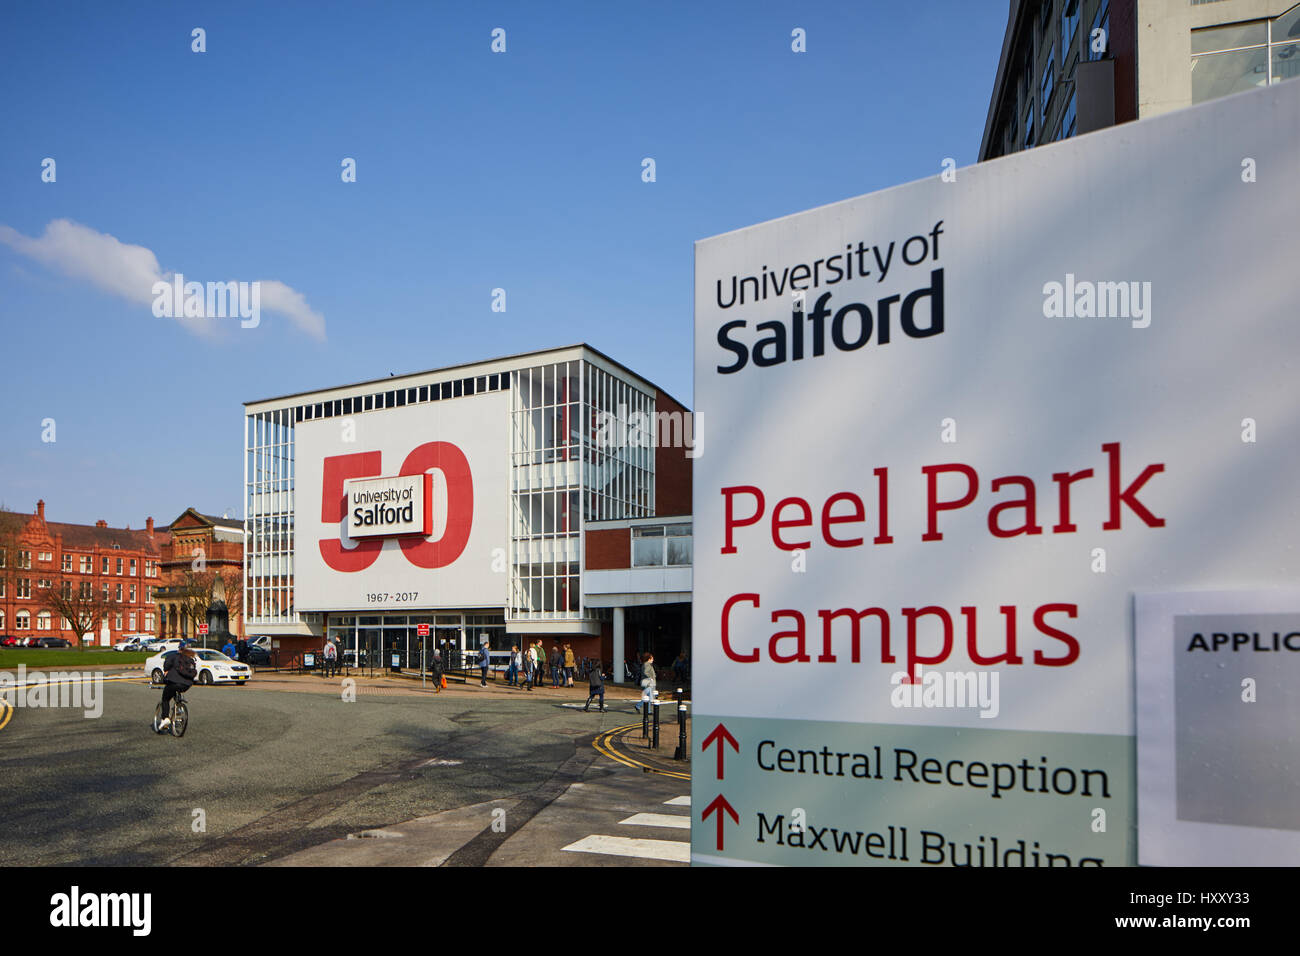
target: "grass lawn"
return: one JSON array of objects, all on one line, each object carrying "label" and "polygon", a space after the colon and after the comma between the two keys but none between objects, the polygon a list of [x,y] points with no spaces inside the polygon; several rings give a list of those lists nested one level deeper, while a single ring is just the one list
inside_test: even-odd
[{"label": "grass lawn", "polygon": [[145,652],[118,652],[105,648],[91,648],[81,649],[75,648],[0,648],[0,669],[13,670],[21,663],[30,668],[57,668],[118,667],[141,663],[151,655]]}]

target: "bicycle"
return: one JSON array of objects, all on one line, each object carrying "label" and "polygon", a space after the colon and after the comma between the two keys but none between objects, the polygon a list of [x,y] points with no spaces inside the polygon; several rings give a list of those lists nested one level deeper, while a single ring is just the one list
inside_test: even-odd
[{"label": "bicycle", "polygon": [[163,717],[162,702],[157,704],[152,725],[153,729],[156,733],[170,732],[173,737],[180,738],[185,734],[188,722],[188,707],[183,695],[179,692],[172,698],[169,715],[171,722],[167,730],[160,729],[160,724]]}]

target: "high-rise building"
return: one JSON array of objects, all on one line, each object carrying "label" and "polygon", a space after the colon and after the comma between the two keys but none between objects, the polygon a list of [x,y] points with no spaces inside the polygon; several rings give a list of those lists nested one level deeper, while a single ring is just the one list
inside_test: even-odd
[{"label": "high-rise building", "polygon": [[1108,126],[1158,114],[1300,76],[1300,5],[1291,0],[1012,0],[979,154],[982,161]]}]

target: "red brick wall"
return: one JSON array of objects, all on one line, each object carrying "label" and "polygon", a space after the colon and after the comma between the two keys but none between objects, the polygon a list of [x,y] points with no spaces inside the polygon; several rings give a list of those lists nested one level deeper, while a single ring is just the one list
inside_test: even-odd
[{"label": "red brick wall", "polygon": [[586,570],[617,569],[631,568],[630,529],[599,529],[587,531],[584,551],[585,557]]},{"label": "red brick wall", "polygon": [[[655,516],[690,515],[692,508],[692,459],[686,457],[686,447],[666,447],[667,443],[664,439],[670,435],[675,439],[675,433],[661,429],[660,440],[655,451],[656,487]],[[656,413],[678,413],[684,416],[689,414],[682,406],[661,391],[656,397]]]},{"label": "red brick wall", "polygon": [[[65,579],[78,591],[83,582],[90,583],[97,595],[101,594],[103,585],[108,584],[110,598],[115,598],[117,586],[122,586],[122,601],[108,613],[111,641],[119,641],[124,633],[146,633],[145,614],[154,613],[157,627],[157,608],[147,598],[149,586],[161,584],[161,577],[145,577],[146,561],[158,562],[159,552],[148,548],[115,548],[89,543],[78,546],[65,546],[62,534],[51,534],[45,522],[43,501],[36,513],[26,517],[19,541],[9,543],[14,550],[31,550],[31,569],[18,569],[15,555],[9,556],[4,597],[0,601],[4,614],[3,633],[21,637],[62,637],[76,643],[75,632],[63,629],[61,615],[41,605],[38,581],[48,578],[53,589],[60,589]],[[19,579],[31,580],[31,598],[17,597]],[[38,617],[44,610],[51,614],[51,627],[47,630],[38,630]],[[17,613],[28,612],[30,627],[17,628]],[[92,557],[91,573],[80,573],[82,556]],[[72,570],[64,573],[62,566],[64,554],[72,557]],[[98,644],[99,628],[86,635],[86,642]],[[40,552],[51,552],[52,561],[40,561]],[[102,572],[102,558],[109,559],[109,573]],[[130,591],[132,584],[136,590],[136,600],[131,602]],[[117,560],[122,561],[122,572],[117,574]],[[123,626],[118,627],[116,621],[120,612]],[[131,573],[131,560],[135,562],[135,574]],[[135,614],[135,627],[131,626],[131,614]]]}]

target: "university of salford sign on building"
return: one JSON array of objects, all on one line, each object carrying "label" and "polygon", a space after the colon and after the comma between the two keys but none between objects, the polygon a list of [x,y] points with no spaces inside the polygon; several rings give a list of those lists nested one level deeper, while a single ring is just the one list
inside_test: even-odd
[{"label": "university of salford sign on building", "polygon": [[427,473],[372,479],[352,479],[344,482],[344,494],[347,505],[346,535],[351,539],[419,534],[427,536],[432,534],[432,475]]},{"label": "university of salford sign on building", "polygon": [[501,572],[508,543],[507,530],[509,447],[508,393],[497,392],[296,424],[294,600],[298,610],[364,613],[368,610],[503,607],[509,576]]}]

